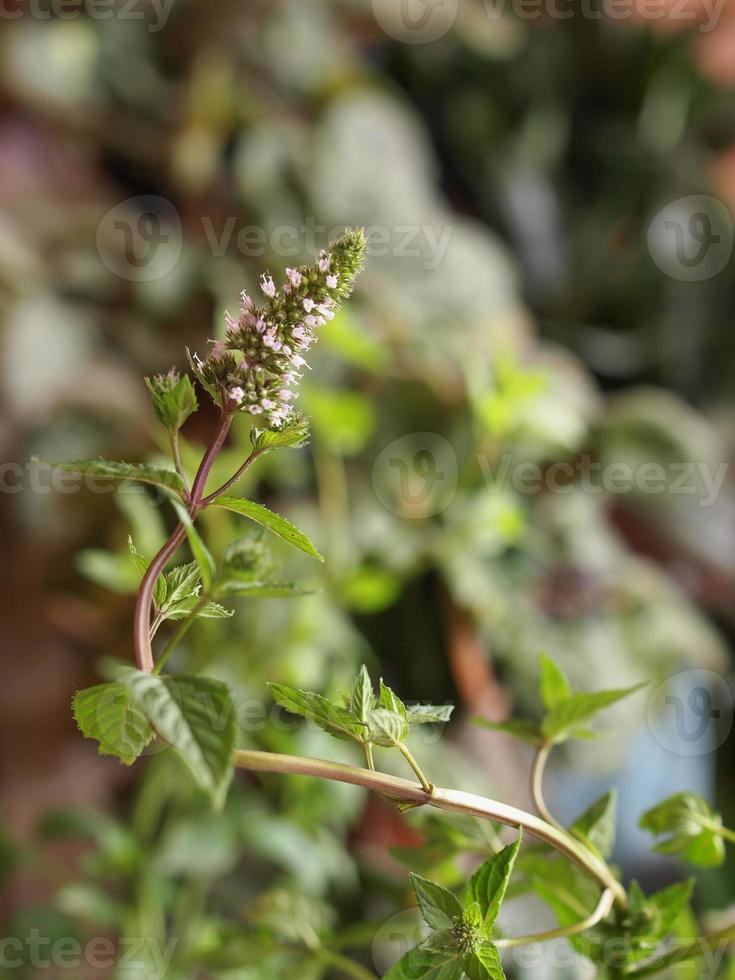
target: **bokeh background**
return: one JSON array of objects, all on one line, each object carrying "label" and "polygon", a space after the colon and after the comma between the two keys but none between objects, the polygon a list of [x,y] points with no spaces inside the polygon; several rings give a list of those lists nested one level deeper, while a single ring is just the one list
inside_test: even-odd
[{"label": "bokeh background", "polygon": [[[649,678],[650,688],[606,715],[607,733],[596,743],[558,754],[548,778],[551,808],[568,819],[613,783],[621,793],[617,863],[650,888],[681,877],[681,867],[651,855],[636,825],[640,811],[680,788],[697,789],[735,819],[731,724],[735,565],[735,490],[729,468],[735,444],[735,304],[732,212],[735,205],[735,3],[701,3],[438,0],[5,0],[0,13],[0,445],[2,460],[1,911],[4,936],[21,937],[25,952],[3,975],[238,978],[349,976],[298,943],[325,928],[366,968],[383,971],[415,927],[405,867],[420,868],[415,845],[443,832],[421,813],[402,816],[355,790],[297,780],[239,777],[223,814],[212,814],[165,751],[127,770],[75,732],[69,708],[72,692],[99,679],[104,658],[130,659],[134,572],[125,541],[151,554],[163,539],[172,515],[145,492],[77,493],[34,459],[154,459],[166,452],[141,378],[177,364],[223,332],[223,312],[267,267],[276,275],[308,258],[346,224],[367,226],[371,253],[355,299],[322,334],[302,397],[314,431],[309,450],[268,457],[242,489],[306,527],[328,560],[323,568],[279,552],[285,571],[320,590],[306,599],[242,602],[235,619],[196,625],[178,656],[179,664],[227,679],[242,706],[242,745],[350,758],[349,751],[273,715],[264,682],[272,679],[336,694],[364,661],[408,699],[457,702],[454,722],[414,746],[436,781],[526,805],[527,751],[468,723],[478,713],[496,720],[535,712],[538,654],[552,654],[580,687],[619,686]],[[114,965],[38,966],[27,940],[34,930],[46,940],[147,937],[176,944],[164,971],[144,949]],[[732,866],[699,876],[696,902],[707,922],[735,916]],[[263,960],[243,929],[277,914],[293,925],[294,958]],[[207,405],[186,429],[185,460],[193,466],[215,420]],[[586,977],[584,965],[515,967],[516,977]],[[220,554],[237,529],[228,517],[205,517],[205,529]],[[446,884],[462,881],[468,860],[459,853],[441,865]],[[248,427],[235,430],[226,465],[242,458]],[[542,922],[540,909],[521,908],[521,921]]]}]

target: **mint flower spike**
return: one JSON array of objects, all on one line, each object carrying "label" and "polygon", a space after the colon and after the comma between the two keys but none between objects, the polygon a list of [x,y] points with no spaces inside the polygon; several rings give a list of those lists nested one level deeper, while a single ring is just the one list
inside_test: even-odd
[{"label": "mint flower spike", "polygon": [[218,406],[227,411],[240,411],[261,417],[269,428],[281,428],[293,413],[292,405],[303,368],[308,367],[305,355],[317,339],[317,329],[333,318],[352,291],[356,277],[362,269],[367,246],[363,229],[348,229],[342,236],[331,243],[328,250],[322,251],[314,264],[286,269],[286,282],[279,288],[270,274],[261,276],[260,287],[265,300],[258,306],[246,292],[242,292],[240,309],[237,317],[226,314],[227,327],[225,340],[214,342],[207,359],[189,355],[193,372]]}]

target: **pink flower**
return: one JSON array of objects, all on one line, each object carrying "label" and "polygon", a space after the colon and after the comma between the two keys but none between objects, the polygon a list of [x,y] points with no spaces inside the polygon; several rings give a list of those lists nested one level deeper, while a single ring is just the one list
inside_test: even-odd
[{"label": "pink flower", "polygon": [[209,356],[216,358],[223,357],[225,354],[227,349],[225,343],[219,340],[215,341],[210,340],[209,342],[213,345]]},{"label": "pink flower", "polygon": [[255,404],[250,406],[248,410],[251,414],[255,415],[262,414],[263,408],[259,405]]},{"label": "pink flower", "polygon": [[316,304],[314,300],[308,297],[303,299],[303,306],[306,312],[309,314]]},{"label": "pink flower", "polygon": [[270,298],[275,298],[276,292],[275,284],[271,276],[264,274],[261,279],[261,289],[266,296]]},{"label": "pink flower", "polygon": [[251,298],[247,292],[244,289],[241,294],[241,305],[244,310],[252,310],[254,304]]},{"label": "pink flower", "polygon": [[294,392],[287,389],[283,389],[278,393],[278,397],[283,401],[287,402],[291,400],[295,397]]},{"label": "pink flower", "polygon": [[328,287],[332,289],[336,289],[338,285],[338,280],[336,275],[331,274],[326,277],[326,283]]},{"label": "pink flower", "polygon": [[287,268],[286,272],[292,286],[298,288],[302,281],[302,275],[297,269]]},{"label": "pink flower", "polygon": [[245,392],[241,387],[237,386],[230,389],[229,393],[230,399],[234,401],[238,404],[242,402],[245,397]]},{"label": "pink flower", "polygon": [[329,270],[331,263],[331,258],[326,252],[322,251],[318,263],[319,270],[322,272],[326,272]]}]

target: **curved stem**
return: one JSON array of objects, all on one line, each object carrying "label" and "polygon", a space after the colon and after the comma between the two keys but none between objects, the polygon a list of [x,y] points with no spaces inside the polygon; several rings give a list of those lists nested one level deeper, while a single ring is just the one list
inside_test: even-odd
[{"label": "curved stem", "polygon": [[[179,524],[150,564],[144,576],[136,598],[133,633],[136,663],[140,670],[148,672],[153,671],[154,661],[150,633],[152,600],[156,581],[170,559],[184,541],[186,534],[184,526]],[[203,507],[202,496],[208,475],[214,462],[226,439],[234,417],[230,411],[223,410],[212,440],[201,461],[193,483],[189,501],[189,512],[193,518]]]},{"label": "curved stem", "polygon": [[653,960],[626,971],[625,977],[647,977],[661,972],[673,965],[688,960],[705,957],[711,960],[711,954],[717,950],[728,946],[735,942],[735,924],[720,930],[707,934],[694,941],[682,946],[675,947],[659,957]]},{"label": "curved stem", "polygon": [[139,669],[148,672],[152,671],[154,664],[150,633],[150,614],[153,594],[157,580],[170,559],[184,541],[186,534],[183,525],[179,524],[172,534],[151,562],[142,580],[136,599],[134,618],[134,641],[136,662]]},{"label": "curved stem", "polygon": [[494,940],[494,945],[500,949],[508,948],[572,936],[584,932],[601,922],[609,913],[614,903],[614,895],[608,887],[601,895],[598,904],[593,912],[586,918],[577,923],[562,927],[520,937]]},{"label": "curved stem", "polygon": [[627,895],[607,865],[564,831],[530,813],[494,800],[455,790],[435,788],[433,794],[426,792],[421,786],[407,780],[389,775],[325,760],[250,750],[240,750],[235,753],[233,762],[236,766],[253,771],[308,775],[356,785],[408,802],[427,805],[442,810],[467,814],[519,828],[562,853],[604,889],[609,889],[613,894],[616,905],[622,909],[627,909]]},{"label": "curved stem", "polygon": [[556,820],[547,808],[543,795],[543,777],[546,764],[553,746],[552,742],[544,742],[537,750],[531,770],[531,796],[535,809],[544,820],[562,830],[565,828]]}]

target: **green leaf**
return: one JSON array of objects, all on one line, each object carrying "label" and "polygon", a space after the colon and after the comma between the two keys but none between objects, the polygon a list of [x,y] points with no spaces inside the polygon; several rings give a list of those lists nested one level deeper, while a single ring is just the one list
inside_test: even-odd
[{"label": "green leaf", "polygon": [[459,901],[451,891],[431,881],[416,874],[410,873],[410,880],[416,896],[419,909],[424,920],[433,930],[452,929],[456,920],[462,917],[462,907]]},{"label": "green leaf", "polygon": [[172,494],[181,495],[184,489],[181,479],[175,471],[166,468],[97,459],[99,460],[81,460],[49,464],[55,469],[101,480],[124,481],[137,481],[157,486]]},{"label": "green leaf", "polygon": [[499,913],[518,854],[523,834],[520,830],[515,841],[485,861],[471,878],[469,885],[469,899],[478,903],[482,915],[484,928],[488,934]]},{"label": "green leaf", "polygon": [[690,863],[702,867],[717,867],[724,861],[725,849],[719,829],[722,825],[721,816],[713,811],[707,801],[694,793],[682,792],[673,795],[645,813],[640,820],[640,827],[656,835],[669,835],[667,839],[656,844],[655,849],[659,853],[679,855]]},{"label": "green leaf", "polygon": [[543,737],[534,724],[528,720],[518,719],[502,722],[493,722],[480,716],[475,716],[470,719],[472,723],[491,730],[504,733],[534,746],[538,746],[543,741]]},{"label": "green leaf", "polygon": [[627,959],[631,963],[646,958],[654,952],[665,937],[674,930],[677,922],[683,914],[689,910],[694,884],[694,878],[677,883],[647,897],[636,881],[631,882],[629,890],[629,909],[626,923],[630,948]]},{"label": "green leaf", "polygon": [[325,560],[315,548],[307,536],[286,519],[274,513],[264,506],[243,498],[219,497],[213,505],[247,517],[269,530],[290,544],[321,561]]},{"label": "green leaf", "polygon": [[253,428],[250,433],[250,439],[253,449],[259,453],[264,453],[276,448],[301,448],[307,445],[309,441],[309,425],[307,419],[300,413],[295,410],[281,428],[273,429],[261,429]]},{"label": "green leaf", "polygon": [[547,710],[552,710],[572,694],[572,690],[568,679],[563,671],[551,658],[543,654],[540,658],[540,692],[543,703]]},{"label": "green leaf", "polygon": [[[516,868],[524,877],[531,888],[553,911],[560,927],[570,926],[589,916],[599,899],[599,887],[575,866],[565,859],[530,849],[521,855]],[[569,941],[576,950],[596,961],[602,951],[596,933],[588,930],[582,937],[569,936]]]},{"label": "green leaf", "polygon": [[407,710],[402,700],[395,694],[391,688],[384,684],[382,677],[379,683],[378,706],[389,711],[400,715],[403,719],[407,719]]},{"label": "green leaf", "polygon": [[610,858],[615,842],[615,828],[617,800],[616,791],[611,790],[594,803],[572,824],[570,831],[584,843],[604,859]]},{"label": "green leaf", "polygon": [[[199,601],[199,597],[195,596],[181,601],[173,608],[165,612],[164,616],[165,620],[176,621],[187,618],[193,613]],[[231,618],[234,614],[234,610],[230,610],[216,602],[209,601],[196,611],[196,618],[220,619],[227,618]]]},{"label": "green leaf", "polygon": [[119,682],[129,689],[133,702],[140,713],[146,717],[157,733],[177,751],[197,783],[210,797],[216,807],[222,806],[232,775],[232,759],[236,738],[236,720],[233,700],[226,685],[210,678],[190,676],[170,678],[127,668],[120,672]]},{"label": "green leaf", "polygon": [[585,693],[574,693],[561,702],[546,715],[542,723],[542,733],[548,739],[554,742],[560,742],[574,735],[578,726],[594,716],[603,709],[640,690],[645,684],[640,684],[629,688]]},{"label": "green leaf", "polygon": [[110,682],[77,692],[72,701],[74,718],[82,733],[87,737],[99,741],[99,753],[115,756],[129,766],[139,757],[153,737],[154,733],[146,717],[136,706],[127,687],[117,682]]},{"label": "green leaf", "polygon": [[166,375],[160,375],[144,379],[152,397],[154,410],[159,420],[170,430],[177,431],[197,409],[198,405],[194,388],[188,375],[181,376],[173,370]]},{"label": "green leaf", "polygon": [[383,708],[378,708],[371,711],[368,718],[370,735],[370,740],[381,747],[392,747],[402,744],[408,736],[409,730],[408,720],[401,713]]},{"label": "green leaf", "polygon": [[216,565],[212,556],[198,532],[187,510],[182,504],[175,502],[174,506],[177,512],[179,519],[185,528],[187,537],[191,550],[199,569],[204,587],[208,593],[211,589],[216,573]]},{"label": "green leaf", "polygon": [[198,596],[200,585],[200,571],[196,562],[191,562],[174,568],[165,573],[165,580],[166,592],[165,605],[172,607],[186,599]]},{"label": "green leaf", "polygon": [[365,728],[350,711],[330,701],[321,695],[289,687],[283,684],[271,683],[269,687],[274,701],[289,711],[315,723],[330,734],[340,739],[361,741]]},{"label": "green leaf", "polygon": [[456,950],[447,945],[447,948],[436,948],[431,939],[415,947],[403,956],[385,975],[383,980],[461,980],[463,973],[462,963]]},{"label": "green leaf", "polygon": [[489,944],[464,957],[463,968],[469,980],[506,980],[498,950],[494,945]]},{"label": "green leaf", "polygon": [[374,705],[375,699],[372,683],[366,667],[363,664],[354,683],[349,699],[349,708],[354,716],[364,722],[367,722],[368,716]]},{"label": "green leaf", "polygon": [[408,721],[411,726],[434,723],[445,723],[449,720],[454,710],[454,705],[441,705],[419,704],[406,706]]}]

